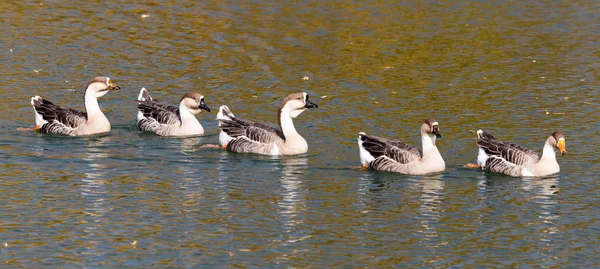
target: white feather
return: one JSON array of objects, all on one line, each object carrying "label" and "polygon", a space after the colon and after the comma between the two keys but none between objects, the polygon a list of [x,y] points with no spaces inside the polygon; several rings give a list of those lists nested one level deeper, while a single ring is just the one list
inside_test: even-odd
[{"label": "white feather", "polygon": [[362,132],[359,133],[358,142],[360,157],[360,159],[362,166],[366,166],[369,163],[375,159],[363,146],[363,142],[360,138],[360,136],[366,134]]},{"label": "white feather", "polygon": [[522,174],[522,176],[527,177],[533,177],[535,176],[529,169],[525,168],[523,168],[521,172]]},{"label": "white feather", "polygon": [[143,93],[148,91],[143,87],[142,87],[138,96],[137,100],[142,101],[146,101],[144,97],[143,98]]},{"label": "white feather", "polygon": [[138,122],[144,119],[145,119],[145,118],[142,112],[140,111],[138,111],[137,116],[137,120]]},{"label": "white feather", "polygon": [[489,157],[484,150],[480,147],[479,147],[478,151],[477,164],[481,166],[482,168],[486,168],[485,167],[486,162]]},{"label": "white feather", "polygon": [[[34,106],[34,112],[35,116],[36,126],[38,126],[40,127],[49,122],[45,120],[44,120],[42,115],[37,112],[37,111]],[[31,98],[31,104],[33,107],[34,103],[34,100],[38,101],[42,99],[40,96],[35,96]]]},{"label": "white feather", "polygon": [[280,152],[278,147],[275,143],[273,146],[273,148],[271,154],[271,155],[276,156],[280,154]]},{"label": "white feather", "polygon": [[228,134],[223,131],[221,131],[219,135],[219,141],[220,145],[224,147],[228,145],[230,141],[234,139],[234,138],[228,135]]},{"label": "white feather", "polygon": [[[233,116],[233,114],[226,105],[222,105],[219,109],[219,111],[216,117],[216,120],[231,120],[231,118],[227,115],[226,115],[225,111],[227,111],[229,115]],[[235,138],[228,135],[228,134],[223,131],[221,131],[219,135],[219,141],[220,145],[224,147],[228,145],[230,141],[234,139]],[[221,124],[221,122],[219,122],[219,127]]]},{"label": "white feather", "polygon": [[225,111],[227,111],[229,115],[235,117],[233,114],[226,105],[222,105],[219,109],[219,111],[216,117],[216,120],[231,120],[231,118],[227,115],[226,115]]}]

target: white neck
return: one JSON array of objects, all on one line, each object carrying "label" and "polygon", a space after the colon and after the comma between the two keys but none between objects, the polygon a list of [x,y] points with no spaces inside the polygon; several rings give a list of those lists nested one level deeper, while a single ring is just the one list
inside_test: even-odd
[{"label": "white neck", "polygon": [[103,115],[102,111],[101,111],[96,97],[94,93],[86,93],[85,96],[85,103],[86,111],[88,115],[88,119],[92,118],[95,115]]},{"label": "white neck", "polygon": [[435,144],[436,139],[435,135],[424,133],[422,133],[422,162],[432,162],[436,165],[442,165],[437,168],[444,169],[444,162],[442,157]]},{"label": "white neck", "polygon": [[549,142],[548,139],[544,145],[541,159],[548,160],[556,160],[556,156],[554,148]]},{"label": "white neck", "polygon": [[424,133],[422,133],[422,146],[423,156],[425,157],[426,152],[427,152],[433,149],[437,149],[435,143],[436,138],[435,136]]},{"label": "white neck", "polygon": [[286,141],[292,139],[297,139],[298,137],[302,138],[301,137],[297,132],[294,126],[292,118],[290,116],[290,112],[288,108],[284,107],[281,112],[280,117],[280,119],[281,129],[284,134]]},{"label": "white neck", "polygon": [[547,140],[543,148],[542,156],[538,162],[534,164],[531,171],[534,175],[541,176],[557,173],[561,170],[556,160],[556,156],[555,151],[553,147],[548,140]]},{"label": "white neck", "polygon": [[191,125],[199,125],[199,123],[196,117],[188,110],[187,105],[186,107],[183,103],[179,105],[179,109],[180,117],[182,122],[182,126]]}]

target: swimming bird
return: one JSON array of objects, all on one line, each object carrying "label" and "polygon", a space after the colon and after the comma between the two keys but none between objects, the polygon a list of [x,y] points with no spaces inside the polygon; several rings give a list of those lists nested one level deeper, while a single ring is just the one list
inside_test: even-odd
[{"label": "swimming bird", "polygon": [[203,96],[195,92],[188,92],[182,97],[178,106],[166,105],[153,100],[146,89],[142,88],[138,96],[138,102],[137,125],[140,130],[151,132],[161,136],[185,136],[200,135],[204,134],[204,129],[194,115],[200,113],[202,109],[210,113],[210,109],[206,104]]},{"label": "swimming bird", "polygon": [[300,93],[291,94],[284,99],[278,110],[279,125],[280,129],[264,124],[238,118],[224,105],[220,107],[217,117],[221,131],[219,138],[220,145],[232,152],[247,153],[253,153],[265,155],[290,155],[306,153],[308,149],[308,145],[306,141],[295,129],[292,119],[297,117],[308,108],[317,108],[318,105],[310,101],[308,93],[302,92]]},{"label": "swimming bird", "polygon": [[436,139],[441,137],[438,121],[431,118],[424,121],[421,127],[422,150],[399,141],[395,141],[384,138],[368,135],[360,131],[358,138],[358,144],[361,164],[365,167],[374,170],[395,172],[405,174],[418,175],[444,171],[445,169],[445,163],[435,144]]},{"label": "swimming bird", "polygon": [[490,134],[481,130],[477,130],[479,151],[478,152],[477,165],[483,169],[492,172],[503,173],[515,177],[538,177],[558,173],[560,169],[556,159],[555,150],[559,150],[564,155],[566,154],[565,143],[565,137],[562,133],[557,131],[552,133],[547,139],[544,145],[541,158],[532,150],[510,142],[505,142],[498,140]]},{"label": "swimming bird", "polygon": [[118,90],[121,88],[114,84],[109,77],[96,77],[88,82],[86,88],[84,97],[86,112],[58,106],[47,100],[39,96],[35,96],[31,98],[31,104],[34,108],[36,124],[35,130],[39,130],[43,133],[59,134],[73,136],[89,135],[108,132],[112,129],[110,123],[100,109],[97,98],[104,96],[110,90]]}]

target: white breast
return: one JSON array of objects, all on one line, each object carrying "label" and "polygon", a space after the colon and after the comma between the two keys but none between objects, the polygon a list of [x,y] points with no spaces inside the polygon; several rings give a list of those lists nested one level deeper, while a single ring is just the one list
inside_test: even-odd
[{"label": "white breast", "polygon": [[278,147],[275,143],[273,146],[272,152],[271,150],[271,155],[275,156],[280,154],[280,152]]},{"label": "white breast", "polygon": [[478,152],[477,163],[478,164],[483,168],[485,167],[486,162],[489,157],[485,152],[483,149],[479,148]]}]

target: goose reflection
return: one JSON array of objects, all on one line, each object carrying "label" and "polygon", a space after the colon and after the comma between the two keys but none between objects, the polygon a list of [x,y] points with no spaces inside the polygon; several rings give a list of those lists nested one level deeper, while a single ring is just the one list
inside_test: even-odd
[{"label": "goose reflection", "polygon": [[229,212],[231,207],[229,199],[229,194],[231,190],[227,183],[230,174],[232,170],[231,165],[227,165],[231,162],[231,157],[228,151],[223,150],[219,152],[219,159],[217,165],[217,178],[214,183],[216,191],[216,195],[218,199],[217,205],[216,205],[219,211]]},{"label": "goose reflection", "polygon": [[[228,190],[225,179],[228,173],[223,171],[225,170],[224,164],[228,163],[226,151],[222,151],[220,156],[215,160],[217,176],[215,177],[212,171],[202,170],[200,163],[213,162],[212,157],[206,154],[201,147],[204,137],[188,137],[180,139],[180,144],[181,152],[185,155],[189,155],[189,158],[182,158],[177,161],[183,162],[175,168],[178,175],[181,175],[181,182],[178,189],[182,192],[182,210],[185,212],[193,212],[199,210],[206,198],[213,194],[213,189],[209,189],[203,188],[203,185],[214,183],[220,201],[227,202],[227,194]],[[202,155],[204,158],[197,158]]]},{"label": "goose reflection", "polygon": [[201,149],[200,145],[204,144],[203,143],[203,137],[187,137],[185,138],[179,139],[180,143],[180,149],[182,154],[187,155],[191,155],[195,152]]},{"label": "goose reflection", "polygon": [[88,162],[89,169],[84,172],[87,179],[94,179],[101,178],[104,174],[109,165],[101,161],[106,158],[110,155],[106,152],[105,144],[110,141],[110,137],[106,136],[101,137],[92,137],[88,139],[88,144],[86,150],[86,157],[83,159]]},{"label": "goose reflection", "polygon": [[560,217],[559,213],[560,209],[558,209],[558,202],[555,198],[560,190],[558,186],[559,184],[558,175],[547,177],[540,179],[523,179],[522,184],[522,189],[526,192],[531,194],[529,198],[541,207],[538,214],[538,219],[542,220],[543,232],[545,234],[554,234],[559,232],[558,225],[558,221]]},{"label": "goose reflection", "polygon": [[361,214],[367,214],[379,210],[378,205],[386,204],[390,202],[389,198],[387,195],[394,182],[402,182],[403,179],[398,179],[398,177],[405,177],[407,176],[386,172],[370,172],[366,173],[361,171],[358,178],[357,195],[359,197],[357,205],[359,207]]},{"label": "goose reflection", "polygon": [[[559,203],[556,198],[560,194],[559,185],[559,179],[557,174],[552,176],[541,178],[524,178],[521,183],[521,188],[531,202],[536,204],[532,206],[533,212],[537,213],[537,217],[532,218],[531,225],[536,226],[538,243],[537,251],[541,257],[553,257],[555,254],[555,250],[562,247],[564,235],[560,232],[565,228],[560,229],[562,224],[560,220],[561,213],[564,209],[559,208]],[[541,264],[543,267],[555,265],[553,259],[541,259]]]},{"label": "goose reflection", "polygon": [[296,227],[304,222],[304,213],[307,209],[306,200],[306,195],[307,191],[303,181],[304,171],[306,170],[308,161],[307,157],[285,157],[281,159],[282,169],[282,175],[280,179],[281,187],[281,199],[278,203],[278,213],[282,221],[283,231],[289,234],[286,241],[288,243],[293,243],[302,240],[304,236],[292,236]]},{"label": "goose reflection", "polygon": [[83,211],[86,216],[85,221],[82,226],[85,235],[82,237],[87,238],[88,247],[88,251],[82,254],[97,255],[102,255],[102,250],[96,248],[97,242],[94,240],[102,230],[104,225],[103,223],[105,215],[110,211],[106,200],[109,192],[106,186],[107,181],[105,178],[105,173],[109,167],[106,161],[109,155],[106,151],[106,145],[111,140],[109,136],[104,136],[100,137],[92,137],[86,138],[88,142],[84,159],[87,163],[87,168],[84,172],[85,176],[82,180],[80,187],[80,191],[84,207]]},{"label": "goose reflection", "polygon": [[84,170],[85,179],[82,179],[81,192],[82,197],[86,198],[86,204],[85,213],[90,216],[102,216],[107,210],[103,207],[104,201],[107,191],[105,187],[106,181],[104,178],[106,171],[109,167],[105,160],[109,155],[105,150],[105,144],[110,142],[110,137],[106,136],[101,137],[93,137],[89,138],[84,160],[87,162],[88,169]]},{"label": "goose reflection", "polygon": [[[414,218],[419,228],[418,233],[422,238],[422,243],[429,247],[434,248],[448,243],[436,241],[441,239],[438,233],[438,229],[440,225],[440,220],[443,215],[442,208],[445,191],[445,184],[442,178],[442,174],[436,174],[421,176],[400,176],[390,173],[378,173],[362,173],[359,180],[358,193],[360,203],[358,203],[361,214],[369,214],[373,211],[386,210],[394,210],[387,207],[381,207],[380,205],[390,204],[390,192],[401,191],[404,199],[412,201],[418,201],[419,206]],[[407,187],[403,190],[402,186]]]},{"label": "goose reflection", "polygon": [[[426,241],[432,240],[439,236],[438,233],[439,221],[442,216],[441,207],[444,196],[445,183],[442,180],[442,174],[434,174],[432,175],[427,175],[421,178],[417,178],[409,181],[409,188],[415,190],[419,191],[419,215],[417,218],[421,228],[420,232],[423,236],[423,240]],[[437,244],[432,246],[437,247]]]},{"label": "goose reflection", "polygon": [[[503,204],[507,203],[506,197],[511,197],[509,201],[512,206],[517,206],[522,208],[522,212],[529,212],[522,217],[527,226],[538,231],[530,236],[539,239],[539,246],[538,251],[543,253],[536,253],[545,256],[553,256],[556,248],[560,248],[561,240],[562,235],[556,235],[561,233],[560,213],[559,202],[555,199],[560,192],[558,175],[541,178],[517,178],[493,174],[484,174],[478,185],[479,189],[479,198],[483,201],[482,208],[488,208],[492,210],[481,210],[481,214],[478,217],[482,226],[487,228],[492,227],[496,227],[499,220],[504,219],[508,213],[502,210]],[[515,225],[513,224],[505,223],[505,225]]]},{"label": "goose reflection", "polygon": [[559,182],[557,174],[553,176],[540,179],[526,178],[522,180],[522,189],[533,194],[532,198],[540,199],[541,201],[548,202],[552,204],[556,204],[556,201],[551,201],[554,196],[559,193],[559,189],[558,184]]},{"label": "goose reflection", "polygon": [[201,187],[201,182],[206,180],[206,174],[200,171],[198,167],[192,163],[184,163],[177,166],[176,170],[176,174],[181,175],[178,186],[177,191],[179,192],[181,199],[182,211],[188,213],[193,212],[199,209],[199,205],[204,194],[205,190]]}]

